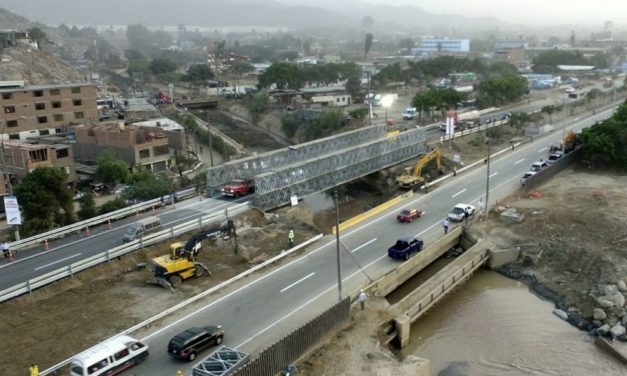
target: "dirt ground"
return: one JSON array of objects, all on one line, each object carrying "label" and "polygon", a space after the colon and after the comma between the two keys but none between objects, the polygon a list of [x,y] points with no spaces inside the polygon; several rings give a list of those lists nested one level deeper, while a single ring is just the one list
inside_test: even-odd
[{"label": "dirt ground", "polygon": [[583,319],[570,322],[582,328],[588,328],[593,308],[600,306],[594,298],[604,294],[601,286],[608,283],[615,284],[627,277],[627,175],[600,171],[592,171],[581,164],[562,172],[536,190],[540,194],[540,198],[532,198],[521,193],[502,201],[500,205],[515,208],[526,216],[521,224],[505,225],[495,217],[486,222],[479,224],[473,229],[492,240],[501,248],[519,247],[523,253],[519,261],[504,268],[503,272],[507,275],[530,282],[537,292],[555,301],[558,307]]},{"label": "dirt ground", "polygon": [[[287,248],[287,234],[290,228],[295,230],[297,244],[320,233],[313,225],[313,212],[303,208],[292,208],[278,211],[272,215],[251,211],[235,218],[235,223],[238,234],[239,254],[235,255],[230,241],[220,240],[204,244],[198,260],[209,267],[213,276],[187,280],[174,294],[158,286],[146,285],[145,281],[151,276],[150,268],[138,268],[137,264],[149,262],[151,258],[168,253],[170,242],[150,247],[88,270],[0,305],[0,337],[3,345],[0,350],[0,375],[15,375],[24,374],[31,362],[37,362],[41,370],[73,355],[176,304],[242,272]],[[176,241],[185,241],[188,237],[180,237]]]}]

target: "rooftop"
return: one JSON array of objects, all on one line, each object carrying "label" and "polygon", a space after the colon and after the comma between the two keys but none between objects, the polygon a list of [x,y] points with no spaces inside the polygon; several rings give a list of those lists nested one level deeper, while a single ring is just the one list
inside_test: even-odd
[{"label": "rooftop", "polygon": [[[35,85],[29,86],[23,86],[24,81],[0,81],[0,92],[28,91],[52,89],[68,88],[77,87],[94,86],[94,84],[85,82],[80,83],[66,84]],[[2,88],[7,86],[11,86],[11,88]]]},{"label": "rooftop", "polygon": [[156,118],[158,119],[153,119],[145,121],[137,122],[130,124],[138,127],[158,127],[166,131],[183,131],[184,127],[179,124],[175,121],[171,119],[167,118]]}]

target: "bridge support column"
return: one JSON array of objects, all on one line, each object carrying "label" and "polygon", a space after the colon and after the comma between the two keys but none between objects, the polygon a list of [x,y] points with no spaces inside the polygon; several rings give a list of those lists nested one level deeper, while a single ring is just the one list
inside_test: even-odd
[{"label": "bridge support column", "polygon": [[410,335],[411,319],[406,313],[395,318],[395,328],[398,335],[400,346],[402,348],[406,347],[410,339]]}]

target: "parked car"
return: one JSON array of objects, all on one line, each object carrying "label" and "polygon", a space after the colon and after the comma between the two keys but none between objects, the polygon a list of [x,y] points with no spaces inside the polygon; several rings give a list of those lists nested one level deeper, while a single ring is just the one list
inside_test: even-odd
[{"label": "parked car", "polygon": [[545,161],[541,160],[537,162],[534,162],[531,167],[530,171],[537,172],[539,172],[544,169],[548,167],[548,163]]},{"label": "parked car", "polygon": [[411,120],[415,118],[417,115],[417,111],[415,107],[409,107],[405,109],[405,110],[402,114],[403,119],[407,120]]},{"label": "parked car", "polygon": [[507,112],[509,113],[504,113],[501,118],[501,120],[506,120],[511,118],[511,113]]},{"label": "parked car", "polygon": [[460,204],[455,205],[453,209],[448,213],[448,218],[453,221],[461,221],[464,219],[465,213],[467,210],[469,215],[473,215],[474,214],[476,209],[473,205],[465,204],[460,203]]},{"label": "parked car", "polygon": [[403,223],[407,222],[408,223],[413,221],[413,220],[422,216],[424,212],[422,210],[418,209],[404,209],[397,215],[397,219],[398,221]]},{"label": "parked car", "polygon": [[520,180],[520,181],[523,186],[527,183],[528,179],[530,178],[536,174],[536,172],[531,171],[527,171]]},{"label": "parked car", "polygon": [[190,361],[195,360],[199,352],[203,351],[210,347],[219,345],[222,343],[225,333],[221,326],[192,327],[176,335],[169,341],[167,349],[168,354],[179,359]]},{"label": "parked car", "polygon": [[562,158],[563,154],[560,152],[556,152],[558,153],[552,153],[548,158],[546,162],[546,163],[550,165],[556,162],[558,159]]}]

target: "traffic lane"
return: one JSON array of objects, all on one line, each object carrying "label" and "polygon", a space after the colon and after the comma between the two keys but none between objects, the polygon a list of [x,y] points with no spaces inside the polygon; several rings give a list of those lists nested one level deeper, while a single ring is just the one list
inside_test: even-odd
[{"label": "traffic lane", "polygon": [[[8,288],[51,271],[59,269],[81,260],[104,252],[109,249],[119,246],[123,244],[123,236],[127,229],[126,227],[118,227],[113,229],[100,232],[87,237],[79,238],[56,248],[26,256],[6,264],[0,265],[0,269],[7,269],[4,273],[0,274],[0,289]],[[182,208],[161,215],[163,226],[166,229],[183,222],[200,217],[206,213],[200,211],[204,207],[195,203],[190,203],[186,208]],[[224,206],[233,205],[227,202]]]}]

